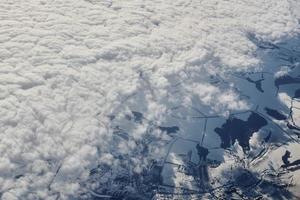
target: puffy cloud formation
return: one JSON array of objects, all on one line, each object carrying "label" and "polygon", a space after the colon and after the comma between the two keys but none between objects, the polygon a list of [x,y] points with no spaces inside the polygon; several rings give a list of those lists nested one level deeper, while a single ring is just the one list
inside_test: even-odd
[{"label": "puffy cloud formation", "polygon": [[[161,156],[160,147],[169,137],[160,131],[154,130],[151,124],[142,123],[128,124],[128,113],[133,110],[143,113],[144,118],[159,125],[168,120],[166,115],[172,108],[180,105],[184,107],[195,106],[205,109],[206,114],[216,113],[220,114],[247,109],[251,104],[236,92],[227,73],[234,71],[256,70],[260,68],[260,58],[256,54],[256,47],[248,37],[248,33],[254,33],[256,37],[269,41],[276,41],[296,34],[298,30],[297,1],[279,0],[250,1],[244,0],[207,0],[197,1],[175,0],[109,0],[26,0],[0,1],[0,163],[0,192],[4,200],[19,199],[70,199],[84,191],[83,183],[87,182],[91,170],[99,165],[110,165],[116,172],[122,170],[122,161],[119,157],[125,157],[134,172],[138,173],[150,160]],[[144,138],[157,142],[150,145],[148,157],[142,157]],[[104,182],[111,177],[103,177],[100,181]],[[118,126],[127,130],[125,135]],[[224,80],[223,85],[213,84]],[[139,117],[129,116],[137,121]]]}]

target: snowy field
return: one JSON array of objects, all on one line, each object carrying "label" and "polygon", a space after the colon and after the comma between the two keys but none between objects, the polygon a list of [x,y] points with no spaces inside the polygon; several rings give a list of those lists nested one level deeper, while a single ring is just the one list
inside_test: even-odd
[{"label": "snowy field", "polygon": [[300,199],[300,10],[300,0],[0,0],[0,198],[4,200],[15,200],[124,199],[288,199]]}]

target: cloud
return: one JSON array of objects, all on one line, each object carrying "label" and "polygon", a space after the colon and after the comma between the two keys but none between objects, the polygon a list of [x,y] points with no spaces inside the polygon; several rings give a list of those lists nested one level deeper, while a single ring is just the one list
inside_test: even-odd
[{"label": "cloud", "polygon": [[208,106],[214,111],[218,113],[221,113],[232,110],[247,110],[249,107],[246,101],[240,100],[238,95],[232,90],[228,89],[221,90],[221,89],[213,85],[205,84],[196,84],[196,83],[192,85],[191,84],[187,90],[194,94],[197,98],[199,102],[200,102],[204,105]]},{"label": "cloud", "polygon": [[[0,189],[3,199],[23,199],[52,198],[71,199],[86,189],[83,185],[88,185],[90,171],[99,166],[109,166],[114,174],[110,176],[106,174],[101,182],[105,182],[130,168],[135,173],[139,173],[154,159],[160,158],[164,155],[162,149],[171,137],[156,130],[156,126],[168,122],[168,111],[175,106],[197,106],[207,109],[208,113],[224,114],[232,110],[246,110],[250,103],[238,95],[227,73],[258,69],[260,60],[255,54],[257,48],[247,37],[246,33],[253,32],[261,38],[273,41],[292,35],[298,31],[296,1],[291,6],[288,0],[271,0],[267,2],[239,0],[231,0],[227,1],[215,0],[185,2],[180,0],[142,1],[138,0],[122,1],[73,1],[69,0],[39,1],[34,0],[10,2],[4,1],[0,2],[0,27],[0,139]],[[144,116],[143,123],[128,122],[125,116],[131,110],[140,111]],[[117,126],[125,132],[116,134]],[[109,116],[115,115],[116,120],[110,120]],[[223,80],[226,84],[216,84]],[[147,150],[147,156],[142,157]]]}]

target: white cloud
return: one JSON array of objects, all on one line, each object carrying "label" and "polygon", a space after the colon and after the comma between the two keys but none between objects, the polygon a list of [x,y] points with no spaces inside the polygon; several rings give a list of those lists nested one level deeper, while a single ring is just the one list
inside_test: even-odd
[{"label": "white cloud", "polygon": [[289,74],[289,72],[291,72],[290,68],[287,66],[282,66],[279,71],[278,70],[275,74],[275,78],[278,78]]},{"label": "white cloud", "polygon": [[[248,108],[248,103],[239,96],[231,86],[224,88],[209,82],[211,76],[226,78],[226,72],[235,71],[254,70],[261,61],[255,55],[256,47],[246,36],[246,32],[253,32],[263,39],[278,40],[297,31],[298,25],[295,11],[291,9],[288,0],[251,1],[241,0],[222,1],[218,0],[192,1],[190,5],[185,1],[178,0],[144,1],[137,0],[121,1],[82,1],[65,0],[43,1],[31,0],[25,1],[0,1],[0,27],[0,154],[0,189],[3,199],[17,199],[56,198],[55,191],[59,192],[62,198],[68,199],[77,194],[81,183],[86,181],[89,171],[102,162],[120,169],[118,156],[132,156],[133,171],[139,172],[151,158],[161,157],[163,141],[169,137],[157,131],[149,132],[149,125],[142,124],[129,127],[128,140],[117,140],[113,132],[113,125],[107,116],[116,113],[120,115],[129,108],[139,108],[147,120],[160,124],[166,121],[166,113],[173,106],[194,104],[195,95],[200,105],[208,107],[210,112],[223,114],[231,110],[243,110]],[[136,142],[149,136],[161,141],[149,147],[149,158],[141,158],[141,145]],[[119,126],[127,127],[126,121],[122,119]],[[53,182],[50,190],[45,186]],[[18,175],[23,175],[17,180],[13,178]],[[56,176],[58,165],[62,165]],[[38,187],[35,182],[41,183]]]},{"label": "white cloud", "polygon": [[226,89],[221,89],[216,86],[204,83],[203,84],[199,84],[195,83],[196,84],[190,85],[188,86],[187,90],[191,93],[195,95],[202,104],[208,106],[215,112],[219,113],[224,114],[228,111],[241,110],[247,110],[249,107],[246,101],[241,100],[237,94],[232,90],[230,88]]}]

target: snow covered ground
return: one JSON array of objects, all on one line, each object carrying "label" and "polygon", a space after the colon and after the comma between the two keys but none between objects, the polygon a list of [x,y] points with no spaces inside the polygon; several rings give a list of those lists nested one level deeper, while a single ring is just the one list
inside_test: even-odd
[{"label": "snow covered ground", "polygon": [[[22,199],[85,199],[99,198],[132,199],[133,194],[137,199],[164,198],[211,198],[231,198],[223,194],[247,196],[249,192],[241,188],[228,192],[239,180],[238,170],[261,174],[256,184],[250,184],[256,192],[255,197],[273,198],[279,192],[270,188],[263,176],[266,170],[274,169],[272,173],[284,174],[277,185],[289,182],[288,195],[282,194],[282,198],[295,199],[299,196],[300,170],[282,169],[281,157],[287,148],[292,154],[291,163],[299,159],[300,111],[300,39],[299,34],[300,4],[299,0],[261,0],[257,1],[235,0],[32,0],[1,0],[0,6],[0,197],[5,200]],[[200,160],[196,144],[209,150],[207,160]],[[253,120],[258,124],[265,120],[267,124],[253,129]],[[239,123],[240,128],[225,129],[234,122]],[[158,170],[158,175],[146,173],[154,169]]]}]

